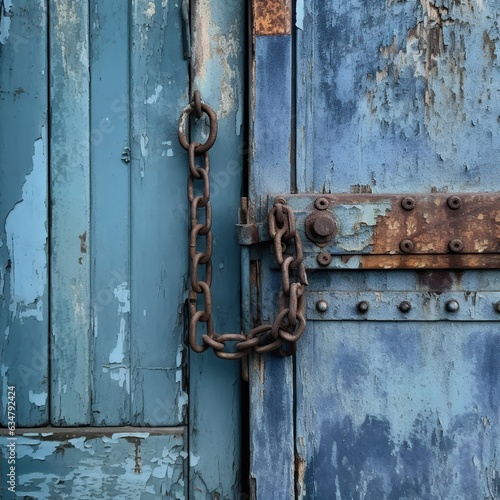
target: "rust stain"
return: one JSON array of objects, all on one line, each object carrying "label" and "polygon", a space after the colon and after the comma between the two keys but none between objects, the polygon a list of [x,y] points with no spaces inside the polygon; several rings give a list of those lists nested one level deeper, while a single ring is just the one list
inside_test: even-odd
[{"label": "rust stain", "polygon": [[254,0],[253,6],[254,22],[254,26],[256,35],[262,35],[266,36],[275,35],[290,35],[292,26],[291,11],[291,0]]},{"label": "rust stain", "polygon": [[442,255],[421,255],[363,255],[361,258],[361,263],[359,267],[362,269],[463,269],[496,269],[500,268],[500,254],[464,254]]},{"label": "rust stain", "polygon": [[[498,253],[500,249],[500,225],[498,221],[500,210],[498,194],[460,194],[461,206],[456,209],[449,208],[448,203],[454,196],[436,193],[436,194],[414,195],[415,208],[411,210],[404,210],[399,202],[403,197],[395,197],[391,211],[385,215],[378,217],[373,237],[373,254],[401,254],[400,243],[404,240],[412,240],[413,246],[409,254],[449,254],[453,251],[463,254],[485,254]],[[452,244],[458,240],[462,245],[461,249],[455,251]]]}]

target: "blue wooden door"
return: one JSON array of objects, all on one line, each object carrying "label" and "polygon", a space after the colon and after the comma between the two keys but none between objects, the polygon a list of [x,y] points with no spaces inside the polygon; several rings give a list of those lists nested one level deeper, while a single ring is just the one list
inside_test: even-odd
[{"label": "blue wooden door", "polygon": [[214,357],[190,360],[185,341],[184,303],[187,296],[188,201],[186,195],[187,155],[177,142],[177,120],[194,87],[200,89],[204,99],[218,112],[222,138],[211,154],[217,175],[212,195],[218,199],[214,212],[220,223],[214,257],[218,271],[213,292],[216,299],[230,307],[220,320],[231,331],[239,328],[239,255],[234,233],[241,182],[243,38],[245,28],[243,4],[219,5],[214,1],[173,3],[164,0],[44,1],[0,1],[0,118],[2,133],[0,148],[0,294],[1,452],[0,497],[14,498],[236,498],[240,489],[239,368]]},{"label": "blue wooden door", "polygon": [[[500,72],[498,53],[500,6],[495,0],[447,1],[297,1],[293,13],[291,1],[265,2],[254,1],[255,77],[253,83],[253,149],[250,180],[251,198],[257,219],[263,221],[275,195],[282,194],[294,211],[304,244],[304,258],[309,278],[307,290],[307,327],[293,358],[254,357],[251,364],[251,470],[256,498],[381,499],[491,499],[500,497],[500,370],[498,362],[500,348],[498,248]],[[271,320],[279,310],[280,270],[269,251],[262,251],[260,312],[263,320]],[[327,242],[305,232],[306,218],[319,211],[315,202],[321,196],[337,229]]]}]

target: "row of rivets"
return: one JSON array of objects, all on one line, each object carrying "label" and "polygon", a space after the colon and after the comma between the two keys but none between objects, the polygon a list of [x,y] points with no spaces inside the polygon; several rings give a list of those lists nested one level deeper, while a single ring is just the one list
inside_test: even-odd
[{"label": "row of rivets", "polygon": [[[462,241],[458,239],[454,239],[449,242],[448,247],[451,252],[457,253],[463,251],[464,245]],[[413,241],[409,239],[406,239],[400,242],[400,250],[406,253],[410,253],[414,250],[414,245]]]},{"label": "row of rivets", "polygon": [[[462,202],[459,196],[453,195],[447,199],[447,204],[450,209],[455,210],[461,207]],[[416,202],[414,198],[410,197],[404,197],[401,202],[402,208],[408,211],[413,210],[416,206]]]},{"label": "row of rivets", "polygon": [[[447,311],[452,313],[457,312],[460,308],[459,301],[453,299],[446,302],[445,307]],[[357,309],[359,313],[364,314],[368,312],[369,308],[369,303],[366,301],[360,301],[357,305]],[[316,309],[320,312],[327,312],[329,305],[326,300],[319,300],[316,304]],[[400,311],[404,313],[408,313],[412,308],[411,302],[406,301],[402,301],[398,307]],[[493,304],[496,312],[500,313],[500,302],[496,302],[498,303]]]}]

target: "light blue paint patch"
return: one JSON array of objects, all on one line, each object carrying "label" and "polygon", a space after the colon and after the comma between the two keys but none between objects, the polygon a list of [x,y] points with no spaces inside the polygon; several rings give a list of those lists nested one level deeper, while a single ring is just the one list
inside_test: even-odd
[{"label": "light blue paint patch", "polygon": [[12,0],[3,0],[3,8],[0,12],[0,44],[5,44],[9,36],[10,29],[11,19]]},{"label": "light blue paint patch", "polygon": [[337,242],[337,246],[348,252],[361,252],[372,244],[373,229],[376,225],[378,217],[383,216],[391,209],[391,202],[386,203],[360,205],[344,205],[336,206],[333,211],[340,228],[339,233],[340,235]]},{"label": "light blue paint patch", "polygon": [[10,310],[13,315],[19,318],[35,317],[38,321],[43,321],[43,312],[39,302],[44,293],[47,277],[47,258],[45,248],[47,240],[46,214],[47,210],[47,164],[45,151],[46,147],[46,130],[43,125],[41,137],[34,141],[33,170],[26,176],[22,191],[22,200],[17,203],[7,216],[5,227],[8,250],[12,265],[11,276],[11,293]]},{"label": "light blue paint patch", "polygon": [[296,3],[296,24],[295,24],[298,29],[303,30],[303,25],[305,12],[304,7],[304,0],[297,0]]},{"label": "light blue paint patch", "polygon": [[48,394],[47,392],[37,393],[33,392],[35,391],[30,390],[29,393],[29,401],[37,406],[45,406],[47,401]]}]

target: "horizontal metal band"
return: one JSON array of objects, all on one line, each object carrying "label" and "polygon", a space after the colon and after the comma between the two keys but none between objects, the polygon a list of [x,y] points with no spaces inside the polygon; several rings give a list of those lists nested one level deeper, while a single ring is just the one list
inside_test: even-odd
[{"label": "horizontal metal band", "polygon": [[443,320],[456,321],[500,321],[500,292],[449,292],[383,291],[352,292],[344,291],[315,291],[307,290],[307,320],[337,321],[350,320],[387,321],[439,321]]}]

